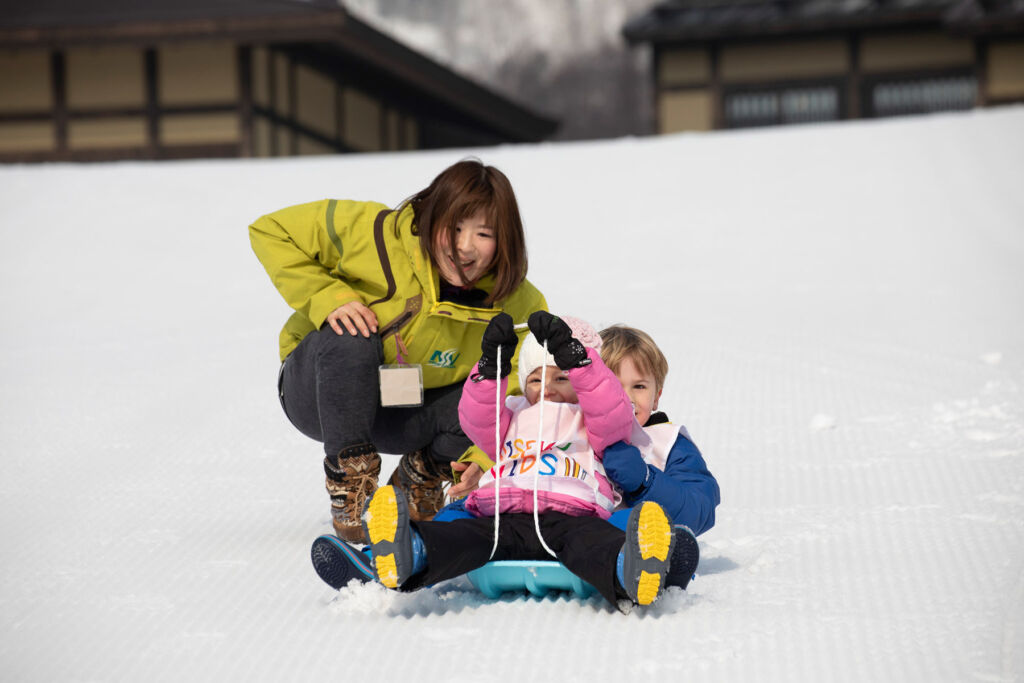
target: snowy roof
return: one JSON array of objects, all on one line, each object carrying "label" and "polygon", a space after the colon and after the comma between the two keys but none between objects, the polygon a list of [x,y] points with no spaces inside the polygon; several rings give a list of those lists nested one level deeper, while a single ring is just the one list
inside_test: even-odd
[{"label": "snowy roof", "polygon": [[927,24],[943,25],[952,32],[989,33],[1024,33],[1024,0],[905,0],[666,0],[627,22],[622,32],[630,42],[681,42],[725,38],[816,33],[858,28],[903,26]]}]

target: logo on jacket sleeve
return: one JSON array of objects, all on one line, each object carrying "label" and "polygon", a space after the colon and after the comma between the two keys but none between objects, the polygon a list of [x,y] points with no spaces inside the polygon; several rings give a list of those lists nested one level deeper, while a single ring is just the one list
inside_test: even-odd
[{"label": "logo on jacket sleeve", "polygon": [[443,351],[439,350],[434,350],[428,363],[428,365],[439,368],[453,368],[456,361],[460,355],[457,348],[454,348]]}]

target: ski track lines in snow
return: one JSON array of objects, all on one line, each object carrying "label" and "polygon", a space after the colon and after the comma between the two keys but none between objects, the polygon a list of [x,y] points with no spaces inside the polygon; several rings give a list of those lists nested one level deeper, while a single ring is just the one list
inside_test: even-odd
[{"label": "ski track lines in snow", "polygon": [[[775,634],[787,642],[812,643],[823,651],[847,653],[830,662],[855,680],[968,678],[978,671],[1014,672],[1014,646],[988,639],[990,623],[1006,621],[1007,639],[1018,629],[1021,525],[1024,509],[1020,477],[1021,417],[1015,384],[983,379],[993,371],[981,364],[965,364],[943,375],[947,393],[972,382],[982,388],[977,397],[932,405],[904,396],[901,408],[878,405],[879,384],[858,394],[858,383],[843,383],[846,405],[828,406],[840,416],[819,432],[811,419],[802,432],[795,423],[779,426],[758,443],[717,413],[707,421],[726,436],[710,445],[695,434],[707,453],[735,452],[734,434],[740,433],[754,453],[742,453],[741,473],[716,465],[723,492],[723,511],[716,534],[703,555],[705,568],[718,552],[759,580],[728,581],[729,590],[739,593],[733,602],[748,619],[754,604],[786,611],[787,618],[807,614],[809,633]],[[785,377],[800,375],[799,363],[775,372],[766,363],[762,386],[783,385],[775,402],[758,393],[747,400],[769,418],[757,425],[775,425],[786,410],[807,416],[819,398],[785,390]],[[804,679],[825,675],[804,662]],[[741,538],[730,533],[734,526],[747,531]],[[812,382],[796,381],[798,388],[814,387]]]},{"label": "ski track lines in snow", "polygon": [[[1024,676],[1024,276],[1024,194],[1024,109],[1013,108],[968,114],[765,131],[473,150],[511,176],[527,221],[532,276],[556,311],[580,315],[600,326],[620,321],[650,330],[672,362],[661,406],[690,429],[723,489],[716,528],[701,536],[702,566],[687,592],[671,589],[657,605],[623,616],[601,601],[558,597],[485,600],[462,579],[409,595],[370,585],[331,591],[313,574],[308,545],[330,526],[318,445],[298,434],[282,415],[274,392],[276,335],[287,313],[252,254],[243,227],[262,212],[330,195],[396,203],[466,151],[274,160],[0,167],[0,224],[5,244],[0,271],[0,300],[8,333],[0,336],[0,448],[6,467],[0,483],[0,669],[7,680],[308,680],[342,676],[364,680],[790,680],[1015,681]],[[397,457],[385,456],[385,480]]]}]

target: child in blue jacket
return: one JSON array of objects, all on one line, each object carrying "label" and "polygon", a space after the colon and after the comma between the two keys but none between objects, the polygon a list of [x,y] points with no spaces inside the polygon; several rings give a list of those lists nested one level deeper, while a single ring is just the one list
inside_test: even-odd
[{"label": "child in blue jacket", "polygon": [[642,425],[643,434],[634,434],[629,443],[619,442],[606,449],[604,463],[606,474],[622,491],[625,508],[614,513],[608,521],[622,528],[632,508],[647,500],[660,504],[676,527],[676,545],[667,584],[686,587],[699,560],[699,551],[695,537],[711,528],[715,521],[715,509],[721,499],[718,485],[685,427],[672,424],[664,413],[656,411],[668,371],[668,361],[650,336],[640,330],[617,324],[601,331],[602,342],[601,355],[606,365],[615,373],[633,404],[638,425]]},{"label": "child in blue jacket", "polygon": [[[623,530],[632,508],[648,500],[660,504],[676,527],[674,550],[666,585],[686,588],[699,562],[699,549],[695,537],[711,528],[715,521],[715,509],[720,501],[719,486],[685,427],[672,424],[664,413],[656,411],[669,368],[666,358],[650,336],[638,329],[617,324],[600,332],[602,361],[616,374],[633,404],[637,424],[629,443],[621,441],[605,449],[604,464],[606,474],[622,491],[624,508],[614,512],[608,521]],[[323,580],[337,589],[353,578],[364,582],[374,580],[367,553],[326,534],[315,541],[312,550],[314,567]],[[457,500],[441,510],[433,520],[446,521],[472,516],[462,508],[463,500]]]}]

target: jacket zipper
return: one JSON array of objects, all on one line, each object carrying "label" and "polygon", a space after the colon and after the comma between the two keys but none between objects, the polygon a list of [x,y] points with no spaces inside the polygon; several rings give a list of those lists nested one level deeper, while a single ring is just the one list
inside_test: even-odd
[{"label": "jacket zipper", "polygon": [[398,318],[394,320],[379,332],[381,340],[394,333],[413,316],[413,312],[407,311]]},{"label": "jacket zipper", "polygon": [[[440,307],[445,304],[459,310],[472,313],[473,312],[490,313],[494,315],[502,311],[499,309],[485,309],[457,304],[446,301],[436,301],[431,307],[429,313],[436,315],[451,315],[451,313],[444,311],[439,311]],[[471,315],[467,317],[467,321],[473,321],[489,323],[492,318],[484,318]]]}]

